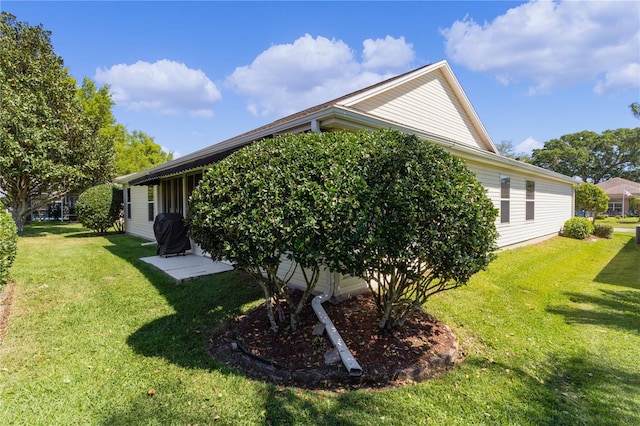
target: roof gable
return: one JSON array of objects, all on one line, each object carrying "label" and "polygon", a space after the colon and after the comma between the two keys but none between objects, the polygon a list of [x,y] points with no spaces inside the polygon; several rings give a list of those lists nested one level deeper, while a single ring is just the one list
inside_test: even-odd
[{"label": "roof gable", "polygon": [[384,127],[394,127],[402,131],[411,132],[431,140],[453,145],[458,144],[481,152],[497,154],[497,150],[464,92],[446,61],[441,61],[397,76],[335,99],[312,107],[166,163],[117,180],[122,183],[138,184],[156,184],[160,178],[195,168],[201,168],[220,160],[234,151],[254,141],[284,133],[296,133],[307,131],[339,129],[372,129]]},{"label": "roof gable", "polygon": [[636,195],[640,195],[640,183],[639,183],[618,177],[615,177],[603,182],[596,184],[606,192],[608,196],[621,196],[626,192]]},{"label": "roof gable", "polygon": [[446,61],[440,62],[418,69],[338,99],[333,103],[355,110],[445,139],[455,141],[476,148],[496,153],[497,150]]}]

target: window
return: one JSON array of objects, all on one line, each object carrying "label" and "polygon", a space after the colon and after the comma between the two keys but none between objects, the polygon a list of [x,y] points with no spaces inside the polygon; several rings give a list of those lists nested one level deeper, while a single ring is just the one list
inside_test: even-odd
[{"label": "window", "polygon": [[[186,194],[187,198],[187,202],[189,202],[192,193],[198,184],[202,179],[203,178],[203,174],[202,172],[198,172],[194,174],[192,174],[187,176],[187,192]],[[189,208],[189,204],[188,207],[186,208]]]},{"label": "window", "polygon": [[610,202],[609,205],[609,214],[613,214],[613,215],[622,213],[622,203],[620,202]]},{"label": "window", "polygon": [[535,216],[535,182],[533,181],[526,180],[526,221],[530,221],[534,220]]},{"label": "window", "polygon": [[155,213],[154,192],[154,187],[152,186],[148,186],[148,220],[150,221],[154,221],[155,217]]},{"label": "window", "polygon": [[187,176],[187,197],[189,197],[202,178],[203,176],[202,172],[200,172]]},{"label": "window", "polygon": [[125,199],[126,205],[126,218],[131,219],[132,212],[131,193],[131,188],[127,188],[126,191],[126,201]]},{"label": "window", "polygon": [[162,205],[162,213],[183,213],[183,180],[181,176],[177,178],[172,178],[163,180],[161,186],[162,196],[160,200]]},{"label": "window", "polygon": [[510,177],[506,176],[501,176],[500,180],[501,184],[501,193],[500,216],[500,223],[510,223]]}]

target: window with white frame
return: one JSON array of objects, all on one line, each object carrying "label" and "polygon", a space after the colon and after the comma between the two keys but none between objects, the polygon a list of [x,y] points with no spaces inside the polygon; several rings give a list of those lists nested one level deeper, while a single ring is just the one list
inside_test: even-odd
[{"label": "window with white frame", "polygon": [[131,219],[132,215],[132,211],[131,194],[131,189],[129,186],[126,190],[126,195],[125,193],[126,199],[125,201],[126,205],[126,215],[128,219]]},{"label": "window with white frame", "polygon": [[155,204],[154,187],[152,186],[148,186],[148,220],[150,221],[154,221],[155,217]]},{"label": "window with white frame", "polygon": [[535,218],[535,181],[526,180],[526,221],[533,221]]},{"label": "window with white frame", "polygon": [[510,222],[510,176],[501,176],[500,179],[501,196],[500,209],[500,223],[505,224]]}]

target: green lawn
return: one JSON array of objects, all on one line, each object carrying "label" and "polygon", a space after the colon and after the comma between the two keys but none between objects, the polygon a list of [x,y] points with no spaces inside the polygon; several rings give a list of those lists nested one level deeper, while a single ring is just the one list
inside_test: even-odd
[{"label": "green lawn", "polygon": [[0,424],[51,425],[84,424],[117,425],[217,424],[234,425],[336,424],[353,425],[465,424],[544,425],[640,425],[640,248],[636,246],[632,234],[615,233],[613,239],[585,242],[557,237],[541,244],[502,252],[487,272],[477,274],[468,286],[433,297],[426,310],[450,325],[459,337],[467,359],[448,373],[423,383],[383,391],[311,392],[293,388],[282,388],[250,380],[212,360],[205,350],[208,337],[224,320],[261,302],[259,290],[244,285],[241,276],[233,272],[177,285],[137,259],[154,253],[154,247],[141,247],[139,239],[123,235],[97,237],[75,225],[34,224],[26,228],[12,272],[16,285],[8,332],[0,348]]},{"label": "green lawn", "polygon": [[640,221],[638,217],[627,217],[618,219],[615,217],[608,217],[605,219],[597,219],[595,224],[609,224],[616,228],[621,228],[634,229],[640,225]]}]

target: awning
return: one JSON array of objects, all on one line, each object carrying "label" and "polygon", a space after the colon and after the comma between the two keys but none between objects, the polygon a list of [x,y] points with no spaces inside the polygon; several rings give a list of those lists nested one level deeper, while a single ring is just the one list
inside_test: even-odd
[{"label": "awning", "polygon": [[227,150],[212,154],[196,158],[190,161],[164,169],[158,170],[154,172],[152,171],[148,174],[129,181],[129,185],[133,186],[136,185],[145,185],[150,186],[159,184],[161,178],[182,173],[190,170],[202,168],[214,164],[234,152],[243,147],[239,146]]}]

